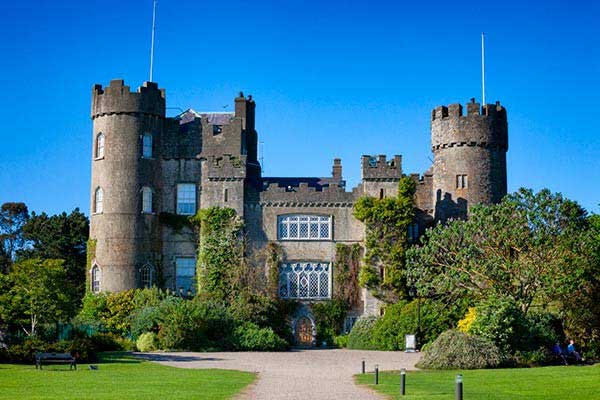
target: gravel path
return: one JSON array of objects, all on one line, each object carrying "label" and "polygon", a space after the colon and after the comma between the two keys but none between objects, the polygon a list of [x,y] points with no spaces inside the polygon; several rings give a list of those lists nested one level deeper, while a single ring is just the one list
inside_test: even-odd
[{"label": "gravel path", "polygon": [[258,372],[258,380],[245,391],[239,398],[256,400],[271,399],[290,400],[294,399],[329,400],[372,400],[384,398],[368,389],[354,385],[353,375],[361,372],[361,362],[364,357],[368,371],[373,371],[375,363],[379,364],[380,371],[385,370],[413,369],[420,356],[415,353],[348,350],[335,350],[300,350],[278,353],[259,352],[201,353],[182,352],[172,353],[136,353],[139,357],[166,365],[183,368],[202,368],[231,369]]}]

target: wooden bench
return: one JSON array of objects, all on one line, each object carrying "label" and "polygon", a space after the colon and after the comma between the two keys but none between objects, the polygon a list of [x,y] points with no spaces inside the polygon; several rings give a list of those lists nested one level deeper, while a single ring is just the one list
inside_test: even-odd
[{"label": "wooden bench", "polygon": [[36,353],[35,357],[36,359],[36,369],[42,369],[43,363],[68,364],[70,365],[70,369],[76,369],[76,359],[69,353]]}]

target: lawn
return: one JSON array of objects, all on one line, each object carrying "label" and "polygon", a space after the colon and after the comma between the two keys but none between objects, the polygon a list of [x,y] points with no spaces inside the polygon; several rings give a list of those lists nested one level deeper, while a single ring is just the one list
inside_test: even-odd
[{"label": "lawn", "polygon": [[357,375],[356,379],[359,384],[364,384],[394,399],[404,399],[408,400],[429,399],[454,399],[454,379],[459,372],[463,374],[464,400],[494,399],[502,400],[525,399],[553,400],[582,399],[588,400],[600,399],[600,364],[593,366],[581,366],[483,370],[455,371],[408,371],[406,379],[406,396],[400,396],[400,383],[399,372],[380,372],[379,385],[375,386],[373,374]]},{"label": "lawn", "polygon": [[132,358],[123,353],[104,353],[98,365],[98,370],[90,370],[88,365],[78,365],[77,371],[69,371],[68,365],[45,366],[41,372],[31,365],[0,364],[0,399],[119,399],[138,400],[157,399],[165,400],[172,399],[228,399],[255,380],[255,374],[241,371],[217,370],[182,369],[164,366]]}]

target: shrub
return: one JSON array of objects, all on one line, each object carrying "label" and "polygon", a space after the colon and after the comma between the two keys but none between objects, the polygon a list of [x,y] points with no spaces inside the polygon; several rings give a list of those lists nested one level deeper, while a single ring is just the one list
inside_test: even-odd
[{"label": "shrub", "polygon": [[136,345],[139,351],[144,352],[154,351],[157,350],[157,345],[158,345],[156,333],[152,332],[141,333],[136,342]]},{"label": "shrub", "polygon": [[[131,334],[133,338],[137,338],[142,334],[146,332],[158,332],[159,321],[161,313],[161,307],[160,306],[148,306],[135,310],[130,319],[131,327]],[[166,302],[171,300],[165,300]]]},{"label": "shrub", "polygon": [[69,341],[63,341],[55,343],[46,343],[34,338],[28,338],[20,344],[16,344],[0,351],[0,360],[4,362],[28,364],[33,364],[35,361],[35,353],[40,352],[64,352],[72,354],[77,360],[77,362],[91,362],[96,361],[96,349],[93,342],[88,338],[79,338]]},{"label": "shrub", "polygon": [[463,319],[462,319],[458,322],[457,329],[462,332],[467,334],[470,330],[476,318],[477,313],[476,312],[476,308],[474,307],[469,307],[469,308]]},{"label": "shrub", "polygon": [[163,302],[160,307],[158,340],[161,349],[186,350],[200,350],[223,349],[231,348],[231,336],[233,332],[234,321],[223,303],[202,299],[197,297],[191,300],[177,299]]},{"label": "shrub", "polygon": [[135,349],[135,343],[129,339],[125,338],[113,333],[96,333],[90,336],[90,338],[96,351],[131,351]]},{"label": "shrub", "polygon": [[341,333],[346,313],[346,305],[344,301],[339,299],[337,300],[326,301],[313,304],[311,308],[317,323],[317,343],[321,344],[321,343],[325,342],[330,345],[333,344],[334,338],[337,335]]},{"label": "shrub", "polygon": [[501,354],[498,348],[491,342],[483,338],[473,335],[468,335],[462,332],[455,330],[448,330],[440,335],[427,349],[423,354],[422,359],[417,363],[417,367],[428,369],[472,369],[491,368],[498,367],[502,360]]},{"label": "shrub", "polygon": [[[402,301],[386,307],[384,316],[379,319],[373,328],[371,341],[381,350],[405,350],[405,334],[417,334],[418,344],[427,344],[434,340],[441,333],[454,326],[458,317],[456,311],[462,312],[460,308],[450,308],[441,303],[428,300],[414,300],[410,302]],[[419,326],[419,313],[421,321]]]},{"label": "shrub", "polygon": [[277,313],[277,301],[269,297],[244,290],[233,301],[230,306],[230,310],[233,317],[236,321],[242,322],[252,322],[261,327],[266,327],[270,325],[270,322]]},{"label": "shrub", "polygon": [[348,348],[351,349],[374,350],[378,350],[377,344],[372,341],[372,332],[374,327],[378,320],[378,317],[363,317],[356,322],[348,336]]},{"label": "shrub", "polygon": [[235,329],[233,337],[234,345],[237,350],[254,351],[279,351],[283,350],[288,346],[287,342],[275,334],[271,328],[261,328],[257,325],[252,323],[246,323]]},{"label": "shrub", "polygon": [[348,336],[347,334],[343,334],[343,335],[336,336],[333,338],[333,342],[336,347],[340,348],[344,348],[348,347]]}]

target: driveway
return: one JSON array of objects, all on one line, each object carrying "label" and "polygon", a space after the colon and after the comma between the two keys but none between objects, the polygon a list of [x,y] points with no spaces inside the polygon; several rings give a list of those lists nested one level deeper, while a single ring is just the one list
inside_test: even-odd
[{"label": "driveway", "polygon": [[372,391],[354,384],[353,375],[361,372],[361,361],[365,358],[367,371],[373,371],[376,363],[381,371],[386,370],[412,369],[421,356],[417,353],[391,352],[333,349],[331,350],[298,350],[287,352],[270,353],[266,352],[235,352],[201,353],[184,352],[168,353],[137,353],[137,357],[167,365],[182,368],[204,368],[229,369],[258,372],[258,379],[238,398],[257,400],[267,399],[290,400],[294,399],[329,400],[374,400],[383,398]]}]

